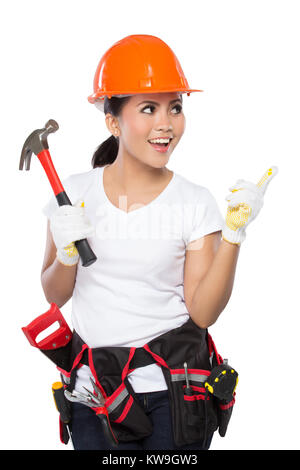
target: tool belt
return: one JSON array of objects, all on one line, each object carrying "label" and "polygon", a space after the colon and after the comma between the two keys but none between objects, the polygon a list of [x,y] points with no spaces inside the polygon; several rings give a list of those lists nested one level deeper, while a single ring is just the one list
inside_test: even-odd
[{"label": "tool belt", "polygon": [[[76,332],[73,333],[72,341],[64,347],[52,352],[52,359],[61,373],[66,389],[71,392],[74,390],[77,370],[82,364],[90,367],[93,378],[103,395],[108,413],[111,428],[118,441],[124,442],[141,439],[152,434],[152,423],[138,402],[134,391],[128,379],[128,374],[136,368],[155,363],[160,366],[167,384],[171,409],[173,434],[176,445],[181,446],[201,441],[218,429],[221,436],[225,436],[235,400],[235,392],[229,399],[221,400],[212,394],[208,394],[204,384],[209,377],[213,368],[222,364],[223,360],[217,351],[213,341],[207,330],[199,328],[190,317],[185,324],[155,338],[142,347],[109,347],[89,348]],[[187,362],[187,372],[189,383],[192,393],[186,394],[186,371],[182,365]],[[68,348],[69,361],[66,361],[65,348]]]}]

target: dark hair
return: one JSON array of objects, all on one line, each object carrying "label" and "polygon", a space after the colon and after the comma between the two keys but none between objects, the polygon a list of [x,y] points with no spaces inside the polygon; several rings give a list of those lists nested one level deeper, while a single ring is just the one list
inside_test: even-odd
[{"label": "dark hair", "polygon": [[[93,155],[91,163],[93,168],[97,167],[101,167],[114,162],[117,156],[119,147],[119,137],[116,137],[112,135],[100,144],[97,148]],[[110,99],[105,96],[104,103],[104,114],[111,113],[113,116],[118,117],[127,101],[131,98],[131,96],[121,97],[111,97]]]},{"label": "dark hair", "polygon": [[[106,165],[114,162],[117,157],[119,146],[119,138],[112,135],[100,144],[97,148],[93,155],[91,164],[93,168],[98,167],[102,167]],[[110,99],[105,96],[104,103],[104,114],[111,113],[114,117],[119,117],[124,106],[131,97],[131,96],[118,97],[112,96]],[[180,94],[180,99],[182,103],[182,94]]]}]

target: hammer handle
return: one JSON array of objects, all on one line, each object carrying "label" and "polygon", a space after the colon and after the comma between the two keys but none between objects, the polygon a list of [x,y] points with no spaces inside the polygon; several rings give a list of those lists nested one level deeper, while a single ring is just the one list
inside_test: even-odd
[{"label": "hammer handle", "polygon": [[[64,190],[63,186],[56,171],[53,163],[48,149],[44,149],[36,155],[39,159],[45,171],[53,190],[59,205],[72,205],[72,204]],[[78,251],[80,257],[82,261],[82,265],[85,267],[89,266],[96,261],[96,257],[94,253],[90,247],[86,239],[75,241],[75,245]]]},{"label": "hammer handle", "polygon": [[[85,267],[89,266],[97,260],[95,259],[97,259],[88,242],[87,239],[83,239],[74,242],[79,254],[82,261],[82,265]],[[58,202],[59,206],[66,205],[72,205],[65,191],[63,191],[55,195]]]}]

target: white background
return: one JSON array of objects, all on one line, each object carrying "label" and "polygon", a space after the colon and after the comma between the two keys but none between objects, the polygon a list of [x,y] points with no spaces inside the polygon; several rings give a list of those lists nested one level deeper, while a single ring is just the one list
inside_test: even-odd
[{"label": "white background", "polygon": [[[226,308],[210,332],[222,356],[227,357],[240,374],[235,408],[225,439],[215,435],[211,449],[299,449],[299,243],[297,239],[299,231],[298,201],[300,88],[299,55],[299,2],[290,0],[162,1],[57,1],[13,1],[2,3],[0,13],[1,75],[0,99],[1,113],[1,346],[2,367],[1,402],[1,449],[72,449],[60,443],[58,433],[58,417],[51,394],[51,382],[60,379],[54,365],[27,342],[20,328],[49,309],[39,280],[45,245],[46,221],[41,210],[51,195],[50,185],[37,158],[33,154],[30,173],[18,171],[20,153],[25,139],[34,129],[42,127],[49,118],[56,119],[61,128],[48,140],[53,161],[62,180],[72,173],[90,170],[92,155],[96,147],[109,136],[102,114],[86,100],[92,89],[93,78],[99,59],[113,43],[130,34],[150,34],[158,36],[170,46],[178,57],[191,88],[202,88],[204,92],[184,96],[184,110],[187,122],[185,133],[167,166],[194,182],[208,187],[216,198],[222,213],[226,214],[228,188],[241,178],[257,182],[269,165],[277,165],[280,171],[269,186],[265,196],[265,204],[258,217],[249,227],[239,257],[233,294]],[[71,301],[61,309],[65,317],[70,322]]]}]

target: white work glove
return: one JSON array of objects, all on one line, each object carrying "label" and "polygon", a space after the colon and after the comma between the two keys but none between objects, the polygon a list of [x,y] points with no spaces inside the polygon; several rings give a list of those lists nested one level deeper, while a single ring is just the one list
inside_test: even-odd
[{"label": "white work glove", "polygon": [[260,181],[256,184],[239,179],[235,185],[228,189],[232,192],[225,198],[229,203],[225,222],[225,226],[222,232],[222,238],[231,243],[240,245],[245,240],[246,236],[245,228],[255,219],[263,205],[264,201],[263,198],[267,187],[272,178],[277,174],[278,169],[275,165],[266,171]]},{"label": "white work glove", "polygon": [[55,212],[50,218],[50,228],[55,245],[57,249],[56,257],[61,263],[68,266],[72,266],[78,263],[79,257],[78,251],[74,242],[88,237],[94,235],[94,228],[86,218],[84,211],[84,203],[82,200],[78,200],[74,206],[68,205],[59,206]]}]

